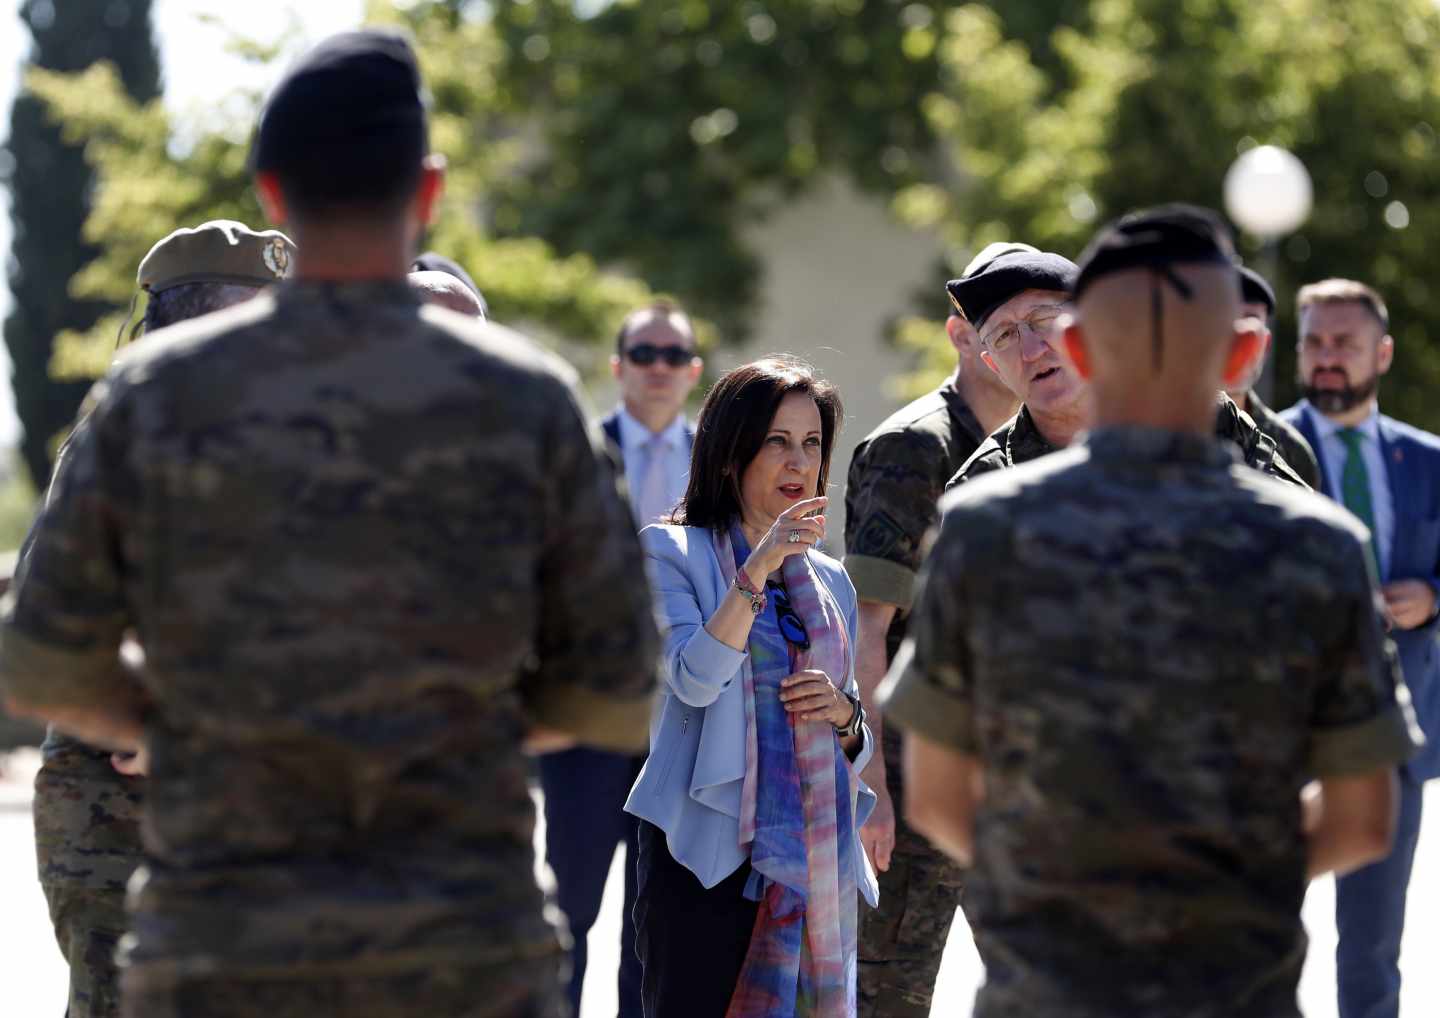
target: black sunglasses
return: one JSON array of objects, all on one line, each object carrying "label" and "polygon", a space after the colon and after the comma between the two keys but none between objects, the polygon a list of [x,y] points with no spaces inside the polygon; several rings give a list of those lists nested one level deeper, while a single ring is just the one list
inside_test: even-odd
[{"label": "black sunglasses", "polygon": [[774,581],[767,581],[767,589],[772,603],[776,606],[777,620],[782,636],[800,651],[810,650],[810,643],[807,631],[802,620],[794,610],[787,592],[784,587]]},{"label": "black sunglasses", "polygon": [[673,369],[687,366],[695,356],[695,351],[686,348],[674,346],[658,346],[642,342],[626,350],[623,355],[636,366],[650,366],[660,359]]}]

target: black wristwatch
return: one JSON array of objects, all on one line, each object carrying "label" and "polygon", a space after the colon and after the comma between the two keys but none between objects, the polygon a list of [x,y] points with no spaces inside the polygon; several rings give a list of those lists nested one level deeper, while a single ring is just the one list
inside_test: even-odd
[{"label": "black wristwatch", "polygon": [[860,699],[842,690],[842,694],[852,703],[853,712],[851,718],[844,726],[837,726],[836,730],[838,735],[842,737],[852,737],[860,734],[866,717],[864,709]]}]

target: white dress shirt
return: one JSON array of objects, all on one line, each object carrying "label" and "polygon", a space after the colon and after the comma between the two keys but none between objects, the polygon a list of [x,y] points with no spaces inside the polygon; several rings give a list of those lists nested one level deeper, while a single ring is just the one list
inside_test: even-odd
[{"label": "white dress shirt", "polygon": [[686,435],[686,423],[683,415],[678,415],[660,435],[663,440],[661,468],[663,472],[663,495],[651,507],[638,504],[644,496],[650,463],[650,442],[656,435],[621,406],[619,410],[620,443],[627,483],[638,528],[655,522],[654,516],[670,512],[684,495],[688,481],[691,452]]},{"label": "white dress shirt", "polygon": [[[1361,446],[1369,482],[1375,541],[1379,558],[1378,567],[1382,579],[1388,578],[1392,544],[1395,531],[1395,509],[1380,437],[1378,406],[1372,402],[1370,414],[1354,428],[1364,436]],[[1327,495],[1344,505],[1341,481],[1349,449],[1338,433],[1343,427],[1315,409],[1313,405],[1307,404],[1304,409],[1319,439],[1320,446],[1316,451],[1321,458],[1328,483]]]}]

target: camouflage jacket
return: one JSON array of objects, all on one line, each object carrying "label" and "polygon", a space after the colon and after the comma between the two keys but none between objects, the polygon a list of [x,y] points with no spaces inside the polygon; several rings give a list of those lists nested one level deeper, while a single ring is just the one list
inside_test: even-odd
[{"label": "camouflage jacket", "polygon": [[[0,623],[0,683],[33,705],[131,703],[137,681],[153,705],[145,722],[151,761],[144,830],[147,865],[131,889],[136,934],[128,957],[136,985],[193,974],[369,973],[456,961],[474,965],[556,949],[533,875],[533,811],[520,739],[537,722],[606,748],[638,752],[646,746],[657,642],[637,539],[579,408],[568,369],[508,330],[426,306],[402,283],[285,283],[239,307],[162,330],[121,358],[99,384],[61,457]],[[146,654],[143,673],[128,673],[116,660],[122,634],[134,630]]]},{"label": "camouflage jacket", "polygon": [[1321,485],[1319,467],[1316,454],[1299,430],[1284,420],[1253,392],[1249,391],[1244,409],[1254,422],[1258,430],[1270,438],[1278,447],[1285,461],[1312,490],[1320,490]]},{"label": "camouflage jacket", "polygon": [[909,609],[915,575],[920,565],[922,540],[938,518],[937,504],[945,483],[985,439],[984,431],[950,378],[939,388],[892,414],[856,447],[850,466],[846,490],[845,567],[861,599],[898,605],[899,610],[887,637],[888,653],[892,656],[904,634],[904,617]]},{"label": "camouflage jacket", "polygon": [[[1026,408],[1022,405],[1020,413],[989,437],[947,483],[947,490],[977,476],[1030,461],[1057,450],[1040,432]],[[1245,464],[1286,482],[1303,487],[1309,487],[1286,461],[1274,441],[1261,432],[1252,418],[1239,408],[1227,394],[1218,393],[1215,435],[1234,444],[1240,451]]]},{"label": "camouflage jacket", "polygon": [[145,779],[121,775],[110,764],[111,753],[96,749],[51,728],[42,745],[43,764],[36,777],[33,810],[38,875],[42,884],[109,896],[117,909],[123,908],[126,885],[142,858],[140,827]]},{"label": "camouflage jacket", "polygon": [[1307,943],[1299,915],[1307,881],[1299,792],[1312,777],[1366,773],[1404,761],[1419,738],[1392,649],[1383,634],[1361,526],[1327,500],[1238,466],[1233,449],[1210,439],[1142,428],[1103,428],[1068,450],[966,484],[943,499],[941,527],[921,573],[909,636],[886,683],[886,719],[933,741],[980,757],[987,791],[975,821],[975,860],[964,902],[988,976],[974,1014],[1049,1018],[1297,1016],[1295,993]]}]

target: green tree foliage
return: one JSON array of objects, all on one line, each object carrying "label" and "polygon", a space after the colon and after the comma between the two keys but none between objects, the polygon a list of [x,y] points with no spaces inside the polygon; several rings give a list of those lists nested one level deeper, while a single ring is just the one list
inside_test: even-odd
[{"label": "green tree foliage", "polygon": [[538,113],[544,150],[529,172],[510,180],[496,208],[497,229],[539,233],[561,248],[632,266],[651,283],[673,291],[736,337],[744,334],[757,281],[757,254],[741,245],[738,229],[749,217],[759,217],[825,169],[841,168],[863,186],[888,194],[898,186],[944,173],[929,156],[932,140],[917,99],[937,87],[937,12],[948,5],[855,0],[750,0],[743,2],[620,0],[587,17],[594,7],[565,0],[497,0],[491,5],[505,48],[504,80],[518,102]]},{"label": "green tree foliage", "polygon": [[[29,86],[46,103],[70,142],[81,144],[97,175],[96,195],[84,235],[102,254],[71,281],[72,292],[111,310],[94,328],[64,332],[57,345],[51,371],[59,377],[90,379],[105,371],[134,293],[135,269],[152,243],[173,229],[220,217],[256,224],[263,221],[246,172],[247,139],[262,97],[256,92],[235,105],[235,120],[227,123],[210,110],[204,123],[175,123],[159,99],[140,104],[127,97],[113,66],[101,62],[78,74],[31,72]],[[578,342],[609,341],[624,314],[655,295],[636,279],[601,271],[585,253],[559,258],[543,241],[522,237],[495,239],[484,225],[486,202],[493,180],[511,169],[520,152],[518,126],[506,115],[495,74],[503,49],[489,23],[459,17],[447,4],[418,2],[401,11],[376,3],[370,20],[403,24],[414,33],[427,85],[433,97],[432,144],[449,162],[447,189],[428,245],[464,263],[485,294],[494,318]],[[241,39],[236,51],[261,62],[277,59],[275,49]]]},{"label": "green tree foliage", "polygon": [[[1283,406],[1293,395],[1294,317],[1289,300],[1300,283],[1338,274],[1376,284],[1390,302],[1399,352],[1384,395],[1388,410],[1432,428],[1440,427],[1440,407],[1432,397],[1440,378],[1440,291],[1429,278],[1440,217],[1440,180],[1433,171],[1440,117],[1440,12],[1431,0],[1374,0],[1360,5],[1301,0],[1259,4],[1241,0],[1094,0],[1051,33],[1047,44],[1060,63],[1050,70],[992,8],[972,4],[949,13],[938,49],[943,82],[924,102],[927,118],[967,182],[957,189],[918,184],[897,195],[896,207],[908,220],[946,228],[959,257],[993,239],[1014,238],[1074,255],[1101,222],[1128,209],[1169,200],[1186,200],[1220,208],[1224,174],[1237,153],[1258,142],[1290,147],[1308,166],[1315,183],[1316,207],[1308,223],[1281,246],[1274,273],[1284,306],[1276,329],[1278,395]],[[1254,262],[1256,240],[1242,237],[1243,248]]]},{"label": "green tree foliage", "polygon": [[[82,228],[89,206],[93,178],[78,144],[63,140],[59,128],[47,120],[40,96],[26,88],[14,102],[4,164],[11,195],[14,232],[9,280],[15,303],[3,329],[13,368],[12,385],[23,431],[22,452],[30,476],[42,487],[50,471],[49,439],[69,422],[86,389],[83,384],[52,381],[47,375],[53,337],[62,330],[91,327],[104,310],[104,303],[67,293],[68,280],[97,254],[97,247],[82,238]],[[30,65],[59,72],[76,72],[101,59],[112,61],[120,94],[146,101],[159,92],[159,66],[150,28],[150,0],[23,0],[19,12],[33,39]]]}]

